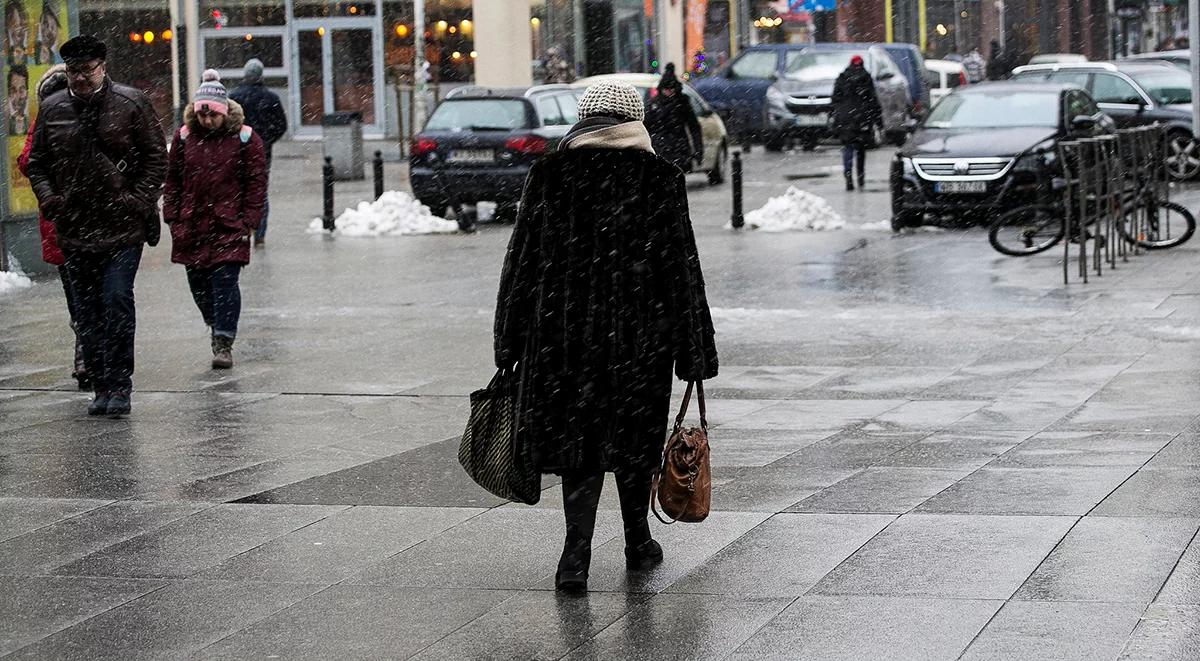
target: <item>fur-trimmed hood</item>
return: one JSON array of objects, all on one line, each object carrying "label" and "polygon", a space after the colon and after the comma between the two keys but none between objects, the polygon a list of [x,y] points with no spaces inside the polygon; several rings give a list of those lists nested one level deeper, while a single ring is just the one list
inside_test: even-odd
[{"label": "fur-trimmed hood", "polygon": [[[228,110],[223,127],[219,130],[229,134],[235,134],[240,131],[244,123],[244,112],[242,106],[229,98],[228,105]],[[207,131],[199,124],[193,104],[189,104],[184,107],[184,122],[189,131],[201,135]]]}]

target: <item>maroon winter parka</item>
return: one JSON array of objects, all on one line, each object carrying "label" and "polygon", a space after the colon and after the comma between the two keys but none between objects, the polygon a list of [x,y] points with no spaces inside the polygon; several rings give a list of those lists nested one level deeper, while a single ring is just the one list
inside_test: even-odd
[{"label": "maroon winter parka", "polygon": [[206,268],[225,263],[247,264],[250,258],[250,235],[260,222],[263,212],[268,178],[262,141],[252,130],[248,130],[248,139],[243,139],[243,110],[237,103],[230,101],[228,114],[222,127],[209,132],[201,127],[191,105],[185,107],[185,126],[175,133],[170,153],[164,192],[164,220],[168,224],[172,238],[172,262],[190,266]]}]

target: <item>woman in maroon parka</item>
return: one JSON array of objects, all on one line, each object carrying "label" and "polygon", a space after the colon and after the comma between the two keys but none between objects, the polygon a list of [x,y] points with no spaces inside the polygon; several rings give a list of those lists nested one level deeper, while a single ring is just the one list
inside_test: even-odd
[{"label": "woman in maroon parka", "polygon": [[216,71],[208,70],[192,104],[185,108],[184,124],[174,136],[164,190],[164,217],[172,237],[172,261],[184,265],[192,295],[212,335],[213,369],[232,368],[232,346],[236,336],[242,301],[238,284],[241,267],[249,263],[251,238],[262,217],[267,175],[263,143],[251,127],[244,125],[243,109],[228,97]]}]

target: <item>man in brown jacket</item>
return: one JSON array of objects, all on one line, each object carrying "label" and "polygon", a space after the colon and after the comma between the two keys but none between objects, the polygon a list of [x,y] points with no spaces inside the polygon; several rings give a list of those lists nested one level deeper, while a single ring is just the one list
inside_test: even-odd
[{"label": "man in brown jacket", "polygon": [[136,318],[133,289],[143,244],[157,245],[160,228],[156,204],[165,174],[166,152],[162,127],[148,99],[139,90],[112,82],[106,75],[104,42],[84,34],[65,42],[59,51],[67,67],[68,89],[49,96],[39,109],[27,171],[43,214],[54,221],[70,284],[76,296],[78,328],[88,372],[94,376],[95,397],[87,412],[91,415],[121,416],[130,413]]}]

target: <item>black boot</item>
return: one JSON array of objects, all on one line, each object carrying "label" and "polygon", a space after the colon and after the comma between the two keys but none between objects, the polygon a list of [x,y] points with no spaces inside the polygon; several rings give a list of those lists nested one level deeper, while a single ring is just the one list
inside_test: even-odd
[{"label": "black boot", "polygon": [[566,539],[556,575],[556,589],[569,592],[581,592],[587,590],[587,581],[596,516],[604,481],[604,473],[592,475],[564,475],[562,484],[566,525]]},{"label": "black boot", "polygon": [[664,556],[662,547],[657,541],[650,539],[635,547],[626,546],[625,551],[627,571],[640,571],[649,569],[662,563]]},{"label": "black boot", "polygon": [[211,365],[213,369],[229,369],[233,367],[232,348],[234,340],[230,337],[214,335],[212,341],[212,348],[213,356]]},{"label": "black boot", "polygon": [[859,173],[857,178],[858,186],[861,190],[865,188],[865,176],[863,173]]},{"label": "black boot", "polygon": [[131,412],[131,393],[127,390],[122,391],[113,391],[109,399],[106,411],[106,415],[111,418],[115,418],[127,415]]},{"label": "black boot", "polygon": [[850,175],[846,175],[845,177],[846,191],[854,191],[855,188],[852,177]]},{"label": "black boot", "polygon": [[555,580],[556,589],[565,592],[586,592],[587,588],[588,571],[590,566],[591,547],[590,540],[584,541],[571,540],[566,544],[557,569]]},{"label": "black boot", "polygon": [[101,416],[107,413],[111,395],[108,390],[96,390],[94,397],[93,402],[89,404],[87,412],[89,416]]}]

